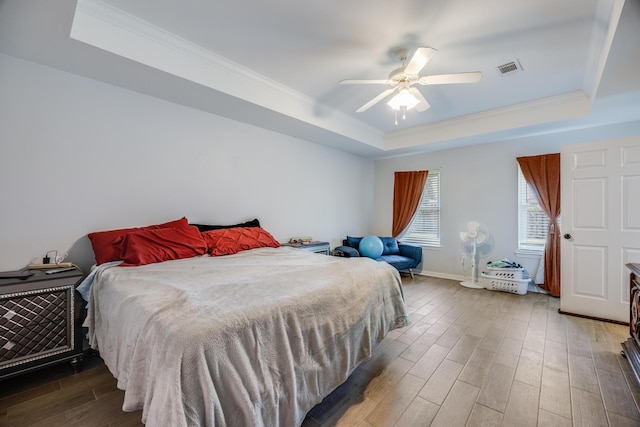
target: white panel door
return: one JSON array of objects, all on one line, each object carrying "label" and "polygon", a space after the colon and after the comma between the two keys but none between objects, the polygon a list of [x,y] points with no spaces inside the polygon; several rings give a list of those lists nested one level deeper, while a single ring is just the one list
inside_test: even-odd
[{"label": "white panel door", "polygon": [[623,265],[630,262],[640,263],[640,135],[626,138],[563,146],[561,153],[561,211],[563,239],[561,245],[561,311],[629,323],[629,272]]}]

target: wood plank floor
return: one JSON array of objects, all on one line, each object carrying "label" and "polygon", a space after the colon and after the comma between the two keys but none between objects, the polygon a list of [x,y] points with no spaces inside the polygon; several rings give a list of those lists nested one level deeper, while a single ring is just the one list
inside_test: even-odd
[{"label": "wood plank floor", "polygon": [[[392,332],[376,349],[372,358],[356,369],[349,379],[309,413],[303,427],[343,426],[640,426],[640,389],[627,362],[620,354],[620,343],[627,338],[628,327],[558,314],[559,300],[542,294],[529,293],[523,296],[499,292],[463,288],[457,282],[421,276],[415,278],[403,277],[405,296],[412,325]],[[141,411],[126,413],[121,411],[123,392],[116,388],[114,379],[99,358],[90,358],[82,372],[73,375],[67,365],[59,365],[0,382],[0,426],[140,426]]]}]

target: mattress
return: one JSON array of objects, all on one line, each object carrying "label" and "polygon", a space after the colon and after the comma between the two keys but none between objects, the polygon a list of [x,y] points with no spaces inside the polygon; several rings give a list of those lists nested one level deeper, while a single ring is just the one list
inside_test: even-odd
[{"label": "mattress", "polygon": [[142,420],[149,426],[296,426],[301,424],[307,412],[346,379],[359,363],[370,357],[373,348],[390,330],[408,325],[399,272],[389,265],[365,258],[343,258],[327,256],[293,248],[283,247],[255,249],[220,257],[202,256],[135,267],[111,266],[96,272],[89,292],[88,321],[90,346],[98,351],[125,394],[123,411],[143,410]]}]

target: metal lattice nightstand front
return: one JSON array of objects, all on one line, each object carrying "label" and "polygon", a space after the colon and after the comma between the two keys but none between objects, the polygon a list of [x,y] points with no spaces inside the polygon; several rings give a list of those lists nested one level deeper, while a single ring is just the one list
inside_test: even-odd
[{"label": "metal lattice nightstand front", "polygon": [[75,286],[82,276],[79,270],[51,275],[47,275],[42,272],[38,272],[26,280],[0,280],[0,379],[63,361],[71,361],[75,371],[81,361],[83,351],[80,330],[80,319],[76,319],[74,314]]}]

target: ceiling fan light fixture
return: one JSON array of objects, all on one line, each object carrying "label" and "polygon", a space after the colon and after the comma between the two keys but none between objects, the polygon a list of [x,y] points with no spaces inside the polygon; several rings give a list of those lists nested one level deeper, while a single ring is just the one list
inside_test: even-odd
[{"label": "ceiling fan light fixture", "polygon": [[418,105],[420,101],[412,94],[410,92],[407,88],[403,88],[387,103],[391,108],[395,110],[400,110],[402,107],[406,110],[410,110]]},{"label": "ceiling fan light fixture", "polygon": [[384,91],[356,110],[359,113],[367,110],[390,95],[394,94],[391,100],[386,103],[394,110],[396,119],[394,124],[398,124],[397,120],[398,112],[402,113],[402,119],[406,118],[406,111],[414,109],[419,112],[425,111],[431,107],[428,102],[419,90],[413,86],[414,84],[427,85],[461,83],[471,83],[479,81],[482,77],[481,71],[420,76],[419,73],[437,51],[433,47],[420,46],[406,65],[407,49],[401,49],[396,52],[403,66],[391,72],[388,79],[381,80],[361,79],[354,79],[342,80],[339,84],[382,84],[391,85],[391,88]]}]

